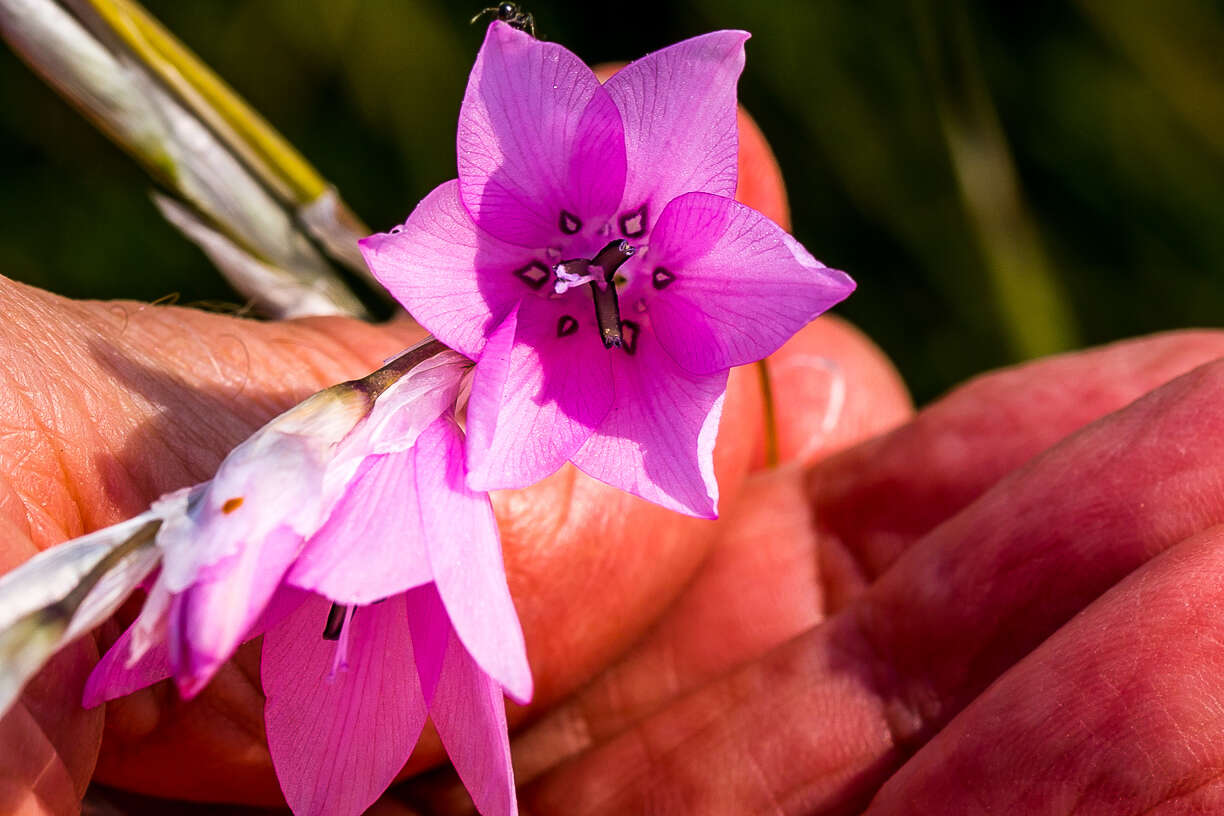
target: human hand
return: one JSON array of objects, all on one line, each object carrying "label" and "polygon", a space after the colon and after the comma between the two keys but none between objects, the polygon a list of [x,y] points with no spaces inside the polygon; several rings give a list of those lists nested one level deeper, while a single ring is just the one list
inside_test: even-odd
[{"label": "human hand", "polygon": [[[209,478],[224,454],[267,419],[321,387],[365,373],[421,336],[406,320],[380,328],[332,318],[261,324],[192,310],[123,303],[77,303],[0,279],[0,302],[7,319],[0,328],[0,570],[14,566],[44,547],[133,515],[165,491]],[[99,654],[121,630],[114,624],[69,648],[32,683],[16,708],[0,724],[2,745],[0,811],[73,813],[90,778],[140,791],[179,798],[276,803],[281,798],[264,741],[257,644],[248,644],[196,700],[182,702],[166,683],[87,712],[79,707],[81,685]],[[511,719],[529,719],[572,692],[627,649],[673,600],[705,560],[725,525],[681,517],[591,481],[569,468],[528,490],[496,496],[511,587],[523,621],[536,680],[536,703]],[[889,365],[857,331],[827,318],[808,329],[774,360],[783,454],[816,444],[830,450],[902,420],[909,401]],[[747,368],[732,375],[716,459],[725,512],[738,505],[748,472],[763,459],[762,403],[755,370]],[[787,219],[779,173],[758,132],[747,122],[742,141],[741,198],[780,221]],[[814,354],[835,361],[847,375],[847,398],[834,432],[813,436],[828,404],[829,372],[806,363]],[[442,760],[437,742],[426,736],[409,766],[409,773]]]},{"label": "human hand", "polygon": [[[644,813],[1109,813],[1217,812],[1220,804],[1219,768],[1224,760],[1224,649],[1218,634],[1224,617],[1224,481],[1220,464],[1224,360],[1224,334],[1187,331],[1054,358],[985,376],[953,392],[895,431],[803,470],[787,469],[752,476],[714,549],[684,594],[631,653],[515,741],[523,811],[533,816]],[[408,783],[418,796],[447,808],[454,787],[439,778]]]}]

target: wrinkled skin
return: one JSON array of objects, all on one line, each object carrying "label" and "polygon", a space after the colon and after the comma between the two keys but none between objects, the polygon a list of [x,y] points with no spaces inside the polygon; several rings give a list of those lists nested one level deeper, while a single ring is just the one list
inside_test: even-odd
[{"label": "wrinkled skin", "polygon": [[[511,588],[523,622],[537,685],[536,702],[511,714],[523,811],[534,816],[638,813],[1212,813],[1224,803],[1219,770],[1224,767],[1224,546],[1224,449],[1224,362],[1224,334],[1200,332],[1160,336],[1046,360],[979,378],[913,417],[900,380],[868,340],[837,319],[826,316],[772,358],[782,468],[764,468],[763,404],[752,367],[732,376],[717,454],[723,518],[711,523],[677,516],[592,482],[568,468],[531,489],[496,496]],[[227,451],[275,413],[325,385],[364,373],[420,335],[407,321],[378,328],[330,318],[269,325],[170,307],[72,302],[0,278],[0,569],[17,564],[39,549],[134,514],[161,492],[208,478]],[[181,703],[168,682],[88,712],[75,705],[86,674],[120,629],[114,622],[70,648],[40,675],[0,728],[0,813],[72,813],[90,779],[162,796],[272,804],[280,800],[263,737],[257,644],[248,644],[197,699]],[[378,813],[466,812],[466,796],[442,761],[436,741],[428,735]],[[756,129],[744,122],[740,198],[785,224],[786,212],[778,171]],[[835,361],[846,376],[846,404],[832,430],[823,428],[831,378],[813,356]]]}]

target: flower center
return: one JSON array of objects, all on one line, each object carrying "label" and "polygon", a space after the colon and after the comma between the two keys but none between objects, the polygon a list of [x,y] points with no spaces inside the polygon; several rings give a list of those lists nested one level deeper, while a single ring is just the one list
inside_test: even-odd
[{"label": "flower center", "polygon": [[591,287],[598,329],[605,348],[625,347],[626,340],[624,335],[617,290],[614,278],[617,271],[636,252],[636,248],[623,240],[612,240],[591,259],[574,259],[560,261],[553,269],[556,279],[553,290],[558,294],[563,294],[570,289],[585,284]]}]

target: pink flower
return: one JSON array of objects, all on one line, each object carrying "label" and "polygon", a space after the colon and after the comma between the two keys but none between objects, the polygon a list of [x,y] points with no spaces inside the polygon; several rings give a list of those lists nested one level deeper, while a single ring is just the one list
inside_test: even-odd
[{"label": "pink flower", "polygon": [[211,482],[174,494],[153,506],[166,508],[157,538],[164,562],[140,616],[98,664],[85,689],[87,707],[173,675],[185,698],[198,692],[243,640],[265,633],[261,674],[267,701],[265,717],[271,756],[286,799],[296,814],[359,814],[371,804],[404,766],[429,715],[482,814],[516,812],[502,691],[523,703],[533,694],[522,634],[505,582],[498,532],[487,495],[467,488],[462,436],[452,412],[468,361],[448,350],[416,366],[388,386],[371,378],[327,390],[269,423],[228,456]]},{"label": "pink flower", "polygon": [[733,200],[737,180],[736,83],[743,66],[746,32],[720,31],[671,46],[631,64],[602,85],[576,56],[557,44],[540,42],[500,22],[492,23],[473,69],[458,122],[458,179],[439,186],[422,201],[401,228],[364,239],[362,249],[373,274],[440,340],[478,361],[468,413],[469,484],[478,489],[522,487],[537,482],[568,460],[593,477],[670,508],[707,518],[716,515],[717,493],[711,457],[729,369],[767,356],[806,323],[848,295],[855,285],[845,274],[822,265],[775,223]]}]

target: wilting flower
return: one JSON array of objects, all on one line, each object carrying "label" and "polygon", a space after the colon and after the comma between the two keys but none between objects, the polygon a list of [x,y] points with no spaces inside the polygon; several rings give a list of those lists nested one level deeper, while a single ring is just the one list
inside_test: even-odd
[{"label": "wilting flower", "polygon": [[458,178],[433,190],[398,229],[363,240],[363,252],[375,276],[440,340],[478,361],[467,418],[469,483],[479,489],[526,487],[570,461],[593,477],[668,507],[699,516],[714,516],[718,502],[712,455],[729,368],[764,358],[810,320],[848,295],[855,285],[844,273],[824,267],[777,225],[732,198],[737,184],[736,83],[743,66],[746,32],[720,31],[671,46],[627,66],[603,85],[573,53],[495,21],[490,27],[471,75],[460,115],[458,138]]},{"label": "wilting flower", "polygon": [[322,393],[273,421],[229,455],[211,482],[174,494],[152,509],[174,502],[178,512],[161,512],[162,567],[139,617],[101,661],[86,685],[85,705],[95,705],[173,675],[185,697],[197,693],[243,640],[265,633],[261,671],[270,751],[286,799],[297,814],[358,814],[368,807],[403,768],[429,714],[478,808],[488,815],[516,810],[501,690],[526,703],[533,692],[522,635],[506,585],[496,524],[487,495],[467,488],[462,436],[452,412],[468,361],[448,350],[412,368],[389,385],[372,377]]}]

